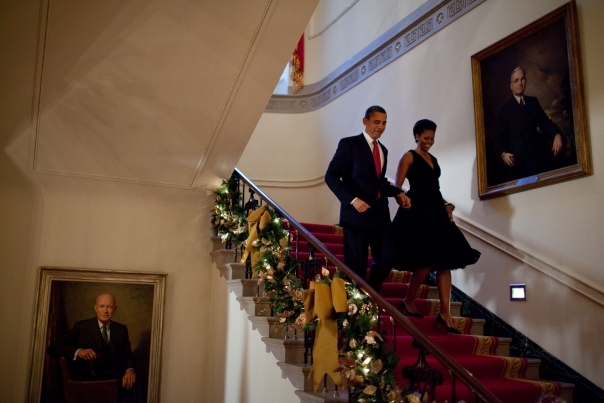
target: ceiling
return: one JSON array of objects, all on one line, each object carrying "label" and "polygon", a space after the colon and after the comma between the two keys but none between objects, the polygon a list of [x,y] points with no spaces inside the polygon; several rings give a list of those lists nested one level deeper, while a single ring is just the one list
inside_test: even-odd
[{"label": "ceiling", "polygon": [[30,170],[42,173],[99,178],[180,187],[195,187],[215,178],[229,176],[245,147],[299,38],[319,0],[213,0],[209,1],[163,0],[111,0],[100,2],[72,2],[65,0],[42,0],[41,10],[34,119],[30,157]]}]

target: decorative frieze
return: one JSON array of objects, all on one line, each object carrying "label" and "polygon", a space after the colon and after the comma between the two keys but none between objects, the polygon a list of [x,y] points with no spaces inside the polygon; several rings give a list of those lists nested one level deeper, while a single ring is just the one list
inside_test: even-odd
[{"label": "decorative frieze", "polygon": [[320,82],[309,84],[296,95],[273,95],[264,112],[269,113],[300,113],[314,111],[329,103],[401,56],[446,26],[486,0],[445,0],[441,1],[433,0],[426,3],[411,14],[411,18],[406,18],[389,30],[370,45],[358,53]]}]

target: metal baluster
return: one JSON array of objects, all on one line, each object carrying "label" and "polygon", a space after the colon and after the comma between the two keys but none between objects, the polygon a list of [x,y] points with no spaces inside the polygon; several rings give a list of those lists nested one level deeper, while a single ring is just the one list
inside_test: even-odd
[{"label": "metal baluster", "polygon": [[338,386],[336,383],[333,396],[335,397],[339,397],[340,396],[339,393]]},{"label": "metal baluster", "polygon": [[450,370],[449,369],[449,373],[451,377],[452,387],[451,391],[452,395],[452,401],[455,402],[456,400],[456,378],[454,373]]},{"label": "metal baluster", "polygon": [[299,233],[297,229],[295,231],[295,257],[297,263],[299,260]]},{"label": "metal baluster", "polygon": [[392,351],[396,351],[396,326],[394,320],[394,318],[390,316],[390,320],[392,327],[392,348],[391,346]]},{"label": "metal baluster", "polygon": [[324,374],[323,379],[324,377],[323,381],[324,385],[322,393],[324,394],[328,393],[327,384],[327,374]]}]

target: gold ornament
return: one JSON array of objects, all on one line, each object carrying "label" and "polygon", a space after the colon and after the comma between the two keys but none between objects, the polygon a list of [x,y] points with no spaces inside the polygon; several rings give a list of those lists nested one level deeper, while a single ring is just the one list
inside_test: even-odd
[{"label": "gold ornament", "polygon": [[375,331],[369,331],[365,337],[365,341],[369,344],[376,344],[376,340],[374,339],[379,338],[382,342],[383,340],[383,338]]},{"label": "gold ornament", "polygon": [[355,339],[351,339],[349,343],[349,345],[352,349],[356,349],[357,345],[358,345],[356,340]]},{"label": "gold ornament", "polygon": [[279,240],[279,244],[282,248],[286,248],[288,245],[288,238],[282,238]]},{"label": "gold ornament", "polygon": [[348,305],[348,315],[350,316],[355,315],[358,311],[358,307],[354,304],[352,303]]},{"label": "gold ornament", "polygon": [[347,367],[354,368],[356,365],[356,360],[352,359],[354,358],[346,357],[340,357],[339,360],[340,365]]},{"label": "gold ornament", "polygon": [[383,369],[383,363],[380,359],[376,359],[378,360],[375,360],[371,368],[371,370],[372,372],[377,374],[378,373]]},{"label": "gold ornament", "polygon": [[301,313],[296,319],[294,323],[294,326],[299,329],[303,329],[302,328],[306,322],[306,318],[305,313]]},{"label": "gold ornament", "polygon": [[321,272],[324,277],[329,277],[330,273],[328,269],[326,267],[322,267],[322,271]]},{"label": "gold ornament", "polygon": [[377,387],[373,385],[368,385],[363,391],[364,394],[370,395],[374,395],[377,391]]},{"label": "gold ornament", "polygon": [[407,396],[407,398],[409,403],[422,403],[419,397],[415,394],[411,394]]}]

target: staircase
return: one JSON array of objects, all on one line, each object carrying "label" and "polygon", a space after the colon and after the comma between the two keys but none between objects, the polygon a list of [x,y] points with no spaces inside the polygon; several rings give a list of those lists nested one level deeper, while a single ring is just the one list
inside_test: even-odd
[{"label": "staircase", "polygon": [[[412,322],[473,375],[504,403],[536,403],[545,396],[544,402],[554,402],[554,396],[568,403],[573,401],[572,392],[574,388],[573,384],[539,380],[539,360],[508,356],[511,339],[483,335],[484,320],[459,317],[461,303],[451,302],[451,309],[455,326],[464,335],[450,335],[442,328],[438,328],[435,318],[440,309],[437,288],[422,285],[416,297],[416,304],[420,313],[427,315],[421,319],[409,318]],[[277,319],[270,316],[270,307],[266,298],[258,297],[258,288],[255,280],[245,280],[245,264],[235,263],[235,251],[224,249],[219,237],[214,237],[211,255],[217,267],[242,306],[248,314],[254,329],[258,330],[269,351],[276,357],[284,378],[288,378],[295,388],[301,403],[320,402],[348,402],[346,390],[337,391],[328,376],[324,391],[313,392],[312,380],[307,379],[311,364],[304,364],[304,344],[303,335],[279,326]],[[401,360],[397,369],[397,384],[406,386],[408,381],[402,378],[403,367],[414,364],[418,356],[418,350],[412,347],[413,338],[397,325],[393,330],[388,317],[383,316],[382,320],[385,329],[389,330],[389,343],[393,343],[397,353]],[[394,307],[399,308],[406,293],[411,273],[392,271],[379,293]],[[317,224],[301,224],[343,262],[343,238],[337,227]],[[437,388],[436,402],[451,402],[452,380],[447,370],[436,360],[428,356],[427,363],[443,375],[444,383]],[[456,381],[456,401],[475,402],[472,393],[461,383]],[[305,242],[301,242],[298,249],[298,260],[302,261],[310,256]],[[322,258],[321,254],[315,254],[315,258]]]}]

